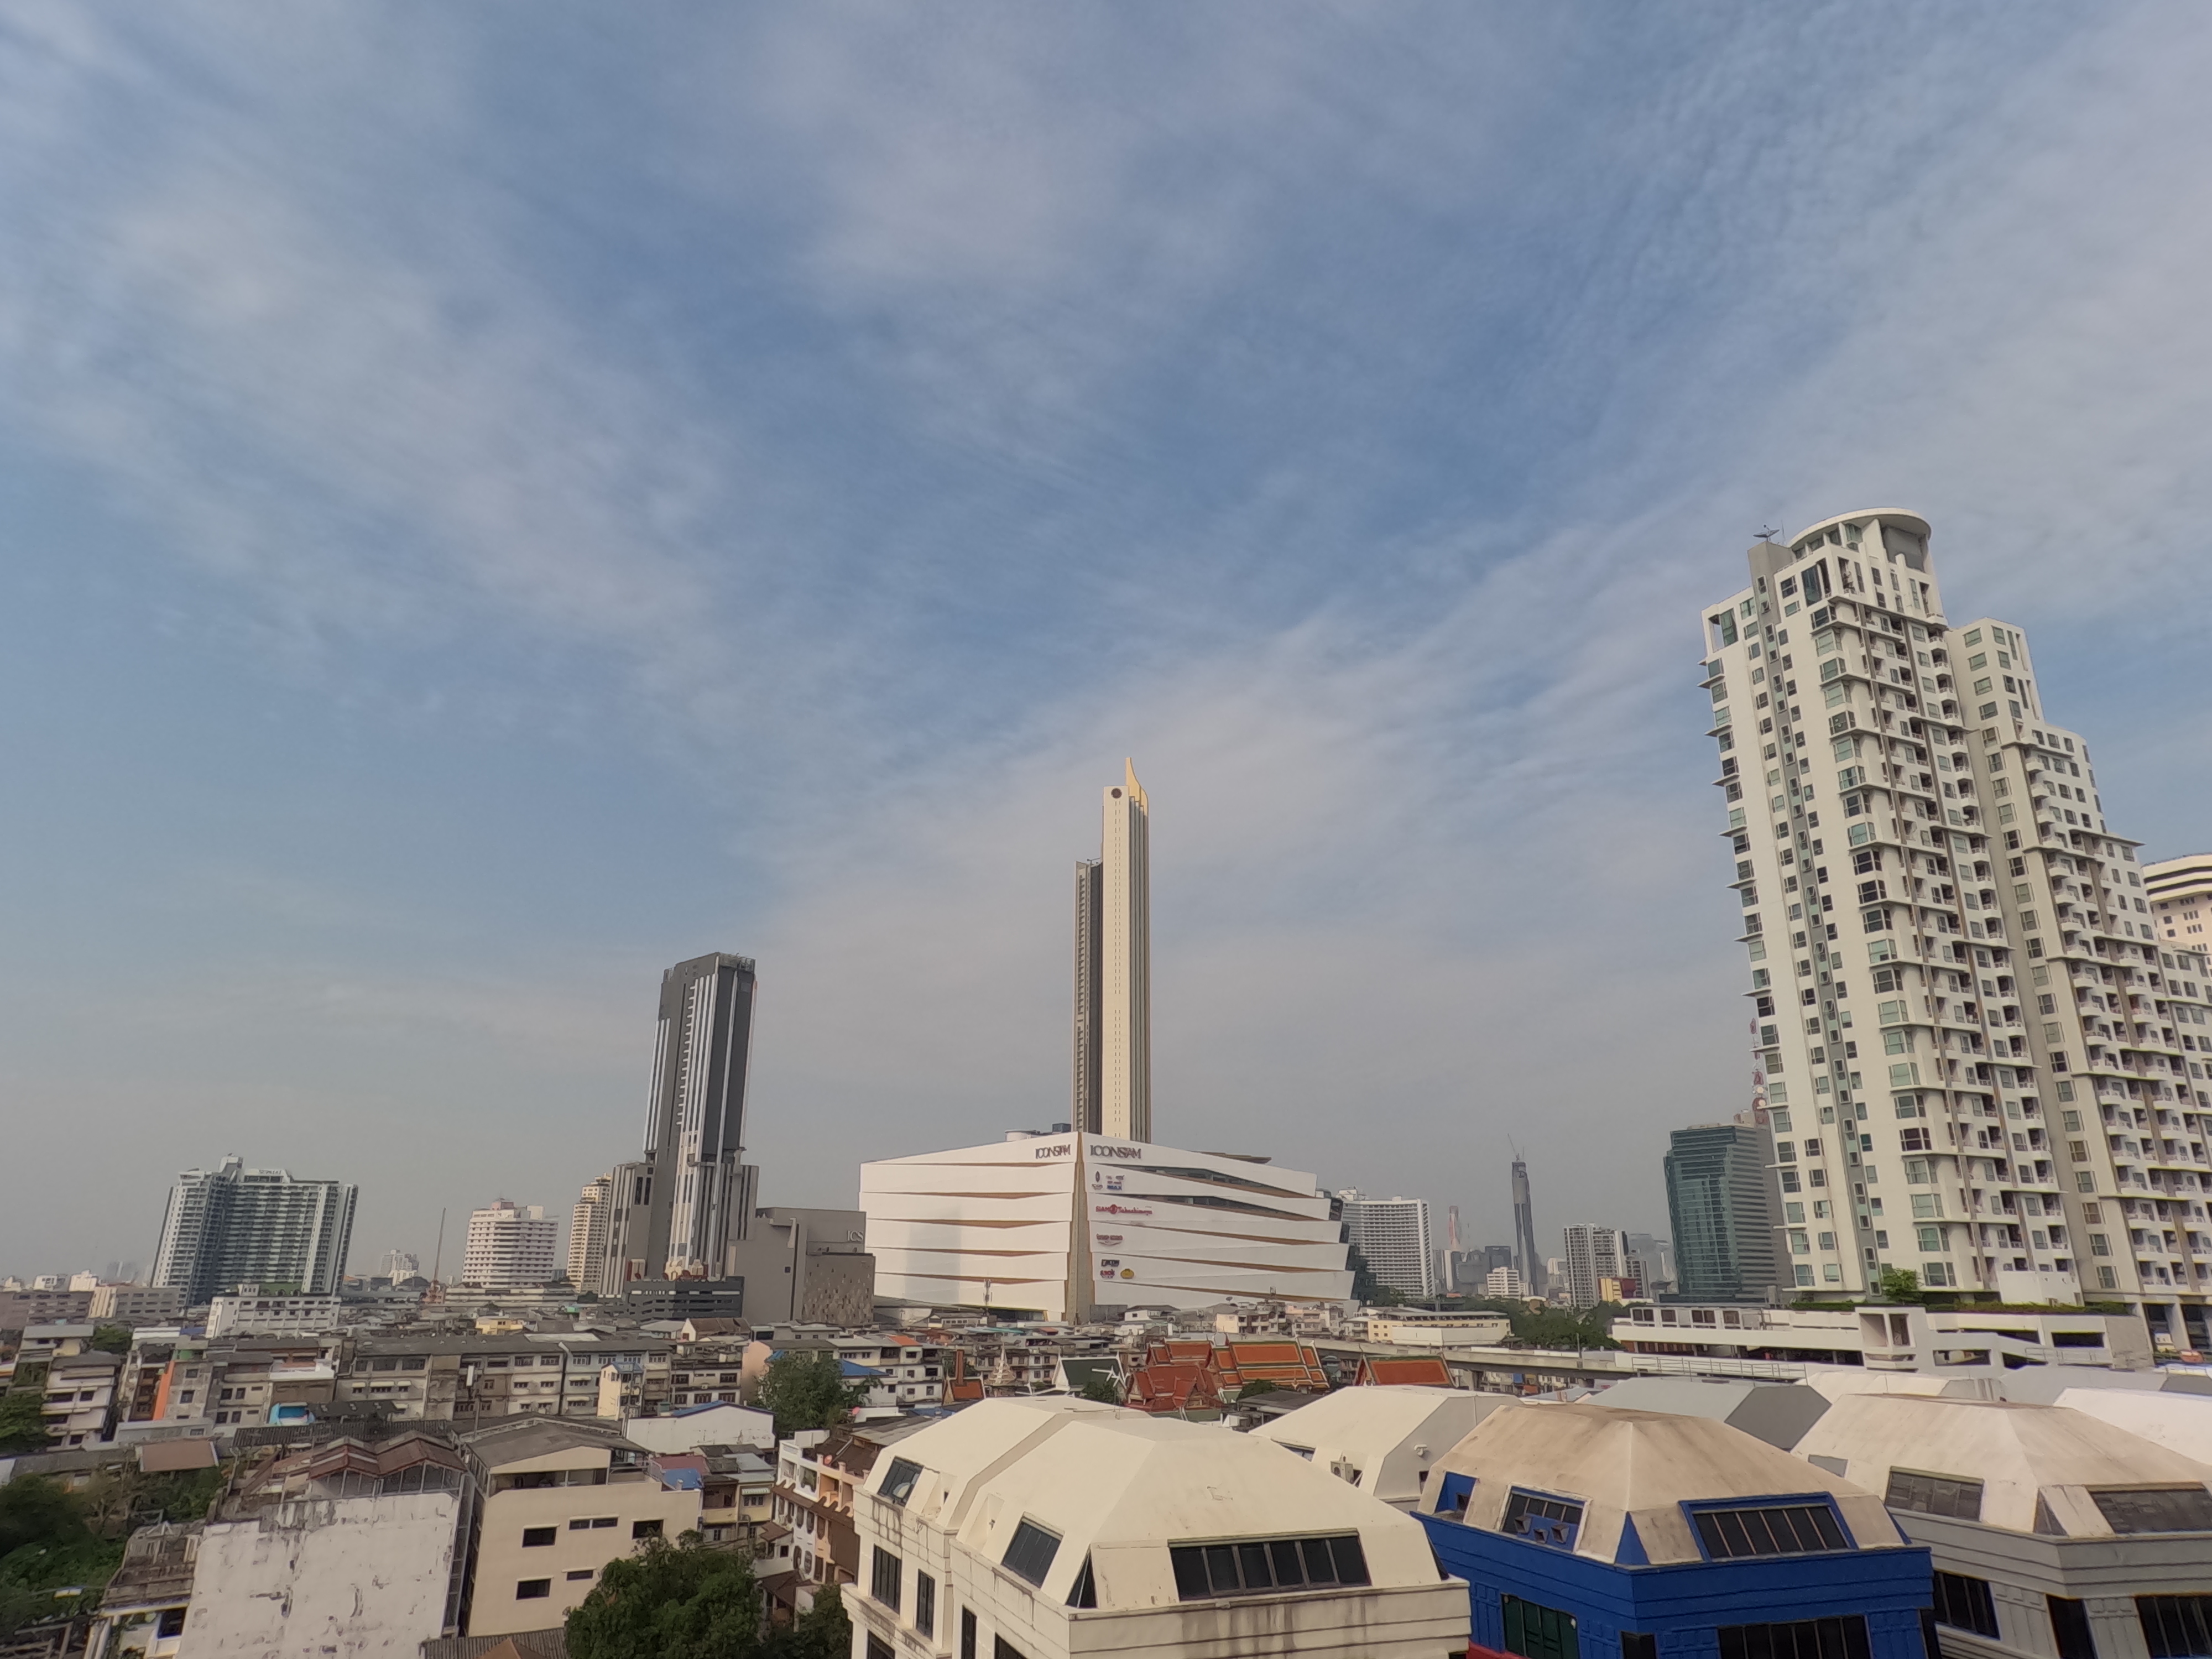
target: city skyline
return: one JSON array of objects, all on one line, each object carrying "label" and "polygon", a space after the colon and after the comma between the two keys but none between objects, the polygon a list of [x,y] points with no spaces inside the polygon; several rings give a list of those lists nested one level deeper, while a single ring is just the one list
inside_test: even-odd
[{"label": "city skyline", "polygon": [[[1663,1229],[1654,1173],[1669,1129],[1740,1108],[1742,949],[1715,927],[1723,864],[1685,627],[1763,525],[1787,535],[1851,502],[1905,501],[1942,528],[1945,586],[2031,637],[2039,678],[2094,752],[2109,818],[2157,859],[2205,851],[2212,814],[2199,630],[2212,485],[2195,455],[2212,325],[2195,301],[2207,185],[2193,76],[2212,22],[2185,9],[2025,7],[1674,14],[1207,11],[1175,24],[984,9],[950,30],[831,12],[659,15],[610,49],[582,11],[450,13],[425,32],[348,17],[316,40],[193,7],[102,13],[30,63],[0,186],[38,261],[0,276],[0,450],[11,485],[0,723],[11,777],[0,1089],[19,1125],[0,1206],[0,1262],[53,1271],[149,1253],[167,1182],[222,1151],[360,1183],[360,1253],[434,1253],[437,1224],[503,1189],[555,1205],[628,1152],[650,1015],[635,989],[675,960],[727,943],[773,966],[749,1149],[785,1203],[849,1204],[852,1152],[963,1144],[1067,1115],[1068,860],[1094,843],[1093,790],[1135,752],[1174,829],[1153,885],[1152,1080],[1176,1145],[1265,1148],[1338,1186],[1460,1202],[1482,1237],[1509,1236],[1492,1168],[1509,1133],[1529,1156],[1547,1214]],[[55,1182],[91,1121],[110,1130],[115,1206],[75,1205]],[[1820,86],[1784,121],[1715,85]],[[586,145],[562,91],[588,75],[605,120]]]}]

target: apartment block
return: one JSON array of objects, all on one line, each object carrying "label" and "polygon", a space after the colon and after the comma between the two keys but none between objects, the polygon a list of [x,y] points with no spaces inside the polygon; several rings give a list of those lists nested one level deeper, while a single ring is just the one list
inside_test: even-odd
[{"label": "apartment block", "polygon": [[243,1283],[287,1286],[308,1294],[335,1295],[344,1272],[358,1188],[336,1181],[296,1179],[282,1169],[248,1169],[235,1156],[225,1158],[215,1170],[192,1170],[179,1174],[170,1195],[151,1279],[153,1285],[177,1289],[185,1306],[198,1305]]},{"label": "apartment block", "polygon": [[472,1212],[466,1234],[462,1283],[495,1291],[545,1285],[562,1273],[558,1250],[559,1223],[547,1217],[542,1206],[520,1206],[504,1198]]},{"label": "apartment block", "polygon": [[2212,948],[2212,933],[2208,933],[2208,926],[2212,926],[2212,854],[2197,854],[2146,865],[2142,869],[2154,924],[2163,939],[2197,948]]},{"label": "apartment block", "polygon": [[1564,1229],[1566,1290],[1571,1306],[1592,1308],[1606,1298],[1603,1287],[1608,1279],[1617,1285],[1624,1273],[1627,1255],[1626,1235],[1622,1230],[1579,1223]]},{"label": "apartment block", "polygon": [[1413,1300],[1427,1300],[1437,1293],[1435,1257],[1431,1248],[1429,1209],[1425,1200],[1399,1197],[1371,1198],[1354,1188],[1339,1194],[1347,1241],[1362,1255],[1376,1281]]},{"label": "apartment block", "polygon": [[1705,611],[1702,684],[1711,695],[1754,1034],[1755,1103],[1770,1110],[1788,1281],[1801,1289],[1863,1295],[1891,1266],[1912,1270],[1926,1287],[1994,1292],[2008,1300],[2124,1299],[2176,1343],[2201,1344],[2212,1274],[2205,1068],[2212,1050],[2203,950],[2157,936],[2135,845],[2106,822],[2087,739],[2050,720],[2024,634],[2007,622],[1948,620],[1921,517],[1879,508],[1840,515],[1749,551],[1751,586]]}]

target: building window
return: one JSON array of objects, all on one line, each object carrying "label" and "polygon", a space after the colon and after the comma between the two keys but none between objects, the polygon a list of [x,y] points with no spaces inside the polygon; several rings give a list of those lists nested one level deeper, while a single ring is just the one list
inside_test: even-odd
[{"label": "building window", "polygon": [[569,1529],[575,1530],[611,1528],[617,1525],[618,1517],[611,1516],[572,1518],[568,1523]]},{"label": "building window", "polygon": [[1655,1634],[1623,1632],[1620,1637],[1622,1659],[1658,1659],[1656,1638]]},{"label": "building window", "polygon": [[1080,1608],[1094,1608],[1097,1606],[1093,1568],[1091,1558],[1087,1553],[1066,1600],[1067,1606]]},{"label": "building window", "polygon": [[521,1541],[523,1547],[550,1547],[555,1543],[558,1529],[551,1525],[523,1528]]},{"label": "building window", "polygon": [[878,1603],[895,1612],[901,1607],[902,1577],[902,1563],[901,1559],[878,1547],[874,1547],[872,1559],[871,1594]]},{"label": "building window", "polygon": [[568,1582],[588,1581],[595,1577],[596,1569],[587,1567],[583,1569],[569,1570],[565,1576]]},{"label": "building window", "polygon": [[2151,1659],[2198,1659],[2199,1656],[2212,1655],[2212,1595],[2158,1595],[2136,1597],[2138,1616]]},{"label": "building window", "polygon": [[1985,1580],[1939,1571],[1934,1574],[1934,1603],[1936,1623],[1995,1639],[2000,1635],[1992,1595]]},{"label": "building window", "polygon": [[518,1582],[516,1592],[516,1600],[544,1599],[550,1595],[550,1578],[536,1578]]},{"label": "building window", "polygon": [[1502,1597],[1504,1647],[1507,1651],[1533,1659],[1580,1659],[1576,1620],[1571,1614],[1508,1595]]},{"label": "building window", "polygon": [[2090,1496],[2116,1534],[2212,1531],[2212,1494],[2201,1486],[2094,1491]]},{"label": "building window", "polygon": [[960,1616],[959,1659],[977,1659],[978,1634],[976,1616],[972,1609],[963,1608]]},{"label": "building window", "polygon": [[1019,1522],[1002,1558],[1002,1565],[1032,1584],[1041,1586],[1053,1562],[1061,1539],[1025,1518]]},{"label": "building window", "polygon": [[1583,1511],[1582,1504],[1516,1489],[1510,1493],[1500,1530],[1536,1543],[1572,1551]]},{"label": "building window", "polygon": [[1180,1599],[1187,1601],[1334,1585],[1359,1586],[1370,1583],[1361,1543],[1357,1534],[1333,1537],[1252,1540],[1172,1547],[1170,1552]]},{"label": "building window", "polygon": [[914,1612],[915,1626],[922,1636],[933,1638],[935,1625],[936,1580],[928,1573],[917,1571],[915,1582],[916,1591]]},{"label": "building window", "polygon": [[1690,1515],[1709,1559],[1721,1559],[1842,1551],[1851,1548],[1830,1504],[1825,1503],[1694,1510]]},{"label": "building window", "polygon": [[180,1636],[185,1629],[186,1608],[164,1608],[159,1614],[155,1632],[158,1639]]},{"label": "building window", "polygon": [[910,1460],[902,1458],[892,1461],[878,1491],[878,1495],[902,1507],[908,1502],[921,1472],[921,1467]]},{"label": "building window", "polygon": [[1854,1615],[1790,1623],[1723,1626],[1717,1630],[1720,1659],[1869,1659],[1869,1645],[1864,1617]]},{"label": "building window", "polygon": [[1984,1490],[1982,1482],[1958,1477],[1892,1469],[1884,1499],[1887,1508],[1978,1522]]},{"label": "building window", "polygon": [[663,1537],[664,1525],[662,1519],[655,1519],[635,1521],[630,1530],[633,1540],[656,1539]]},{"label": "building window", "polygon": [[2098,1659],[2094,1638],[2083,1601],[2072,1598],[2045,1596],[2059,1659]]},{"label": "building window", "polygon": [[1000,1636],[994,1636],[994,1659],[1026,1659],[1026,1656]]},{"label": "building window", "polygon": [[889,1644],[872,1632],[866,1635],[865,1649],[866,1659],[895,1659],[894,1650]]}]

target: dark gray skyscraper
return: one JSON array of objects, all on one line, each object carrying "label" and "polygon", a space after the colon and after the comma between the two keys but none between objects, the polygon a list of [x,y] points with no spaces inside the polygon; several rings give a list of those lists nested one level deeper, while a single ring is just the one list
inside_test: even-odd
[{"label": "dark gray skyscraper", "polygon": [[1104,877],[1103,860],[1078,860],[1075,869],[1073,1079],[1071,1121],[1079,1133],[1103,1133],[1101,1064],[1103,1012],[1103,951]]},{"label": "dark gray skyscraper", "polygon": [[336,1181],[295,1180],[284,1170],[248,1169],[234,1155],[212,1171],[195,1169],[179,1174],[168,1202],[152,1278],[154,1285],[179,1290],[187,1306],[200,1304],[245,1283],[295,1287],[300,1294],[333,1295],[343,1274],[358,1188]]},{"label": "dark gray skyscraper", "polygon": [[1514,1212],[1516,1264],[1526,1293],[1534,1297],[1547,1295],[1548,1287],[1545,1259],[1537,1247],[1530,1186],[1525,1161],[1516,1157],[1511,1163],[1511,1189]]},{"label": "dark gray skyscraper", "polygon": [[614,1170],[606,1263],[598,1289],[611,1296],[635,1280],[677,1278],[720,1279],[732,1271],[736,1247],[744,1240],[753,1206],[756,1171],[743,1163],[744,1113],[757,969],[750,958],[715,952],[677,964],[664,974],[642,1160]]},{"label": "dark gray skyscraper", "polygon": [[1769,1170],[1771,1137],[1765,1129],[1749,1124],[1730,1123],[1693,1127],[1672,1132],[1664,1172],[1674,1238],[1677,1293],[1686,1297],[1765,1300],[1779,1279]]}]

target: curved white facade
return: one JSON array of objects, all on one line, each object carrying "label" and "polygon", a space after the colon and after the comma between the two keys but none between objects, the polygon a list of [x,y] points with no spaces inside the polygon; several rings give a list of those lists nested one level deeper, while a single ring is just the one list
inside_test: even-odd
[{"label": "curved white facade", "polygon": [[1352,1286],[1340,1225],[1314,1176],[1251,1161],[1092,1134],[1058,1133],[863,1164],[860,1196],[880,1297],[925,1304],[1032,1310],[1048,1320],[1085,1316],[1101,1306],[1202,1307],[1231,1297],[1276,1297],[1300,1301],[1349,1299]]}]

